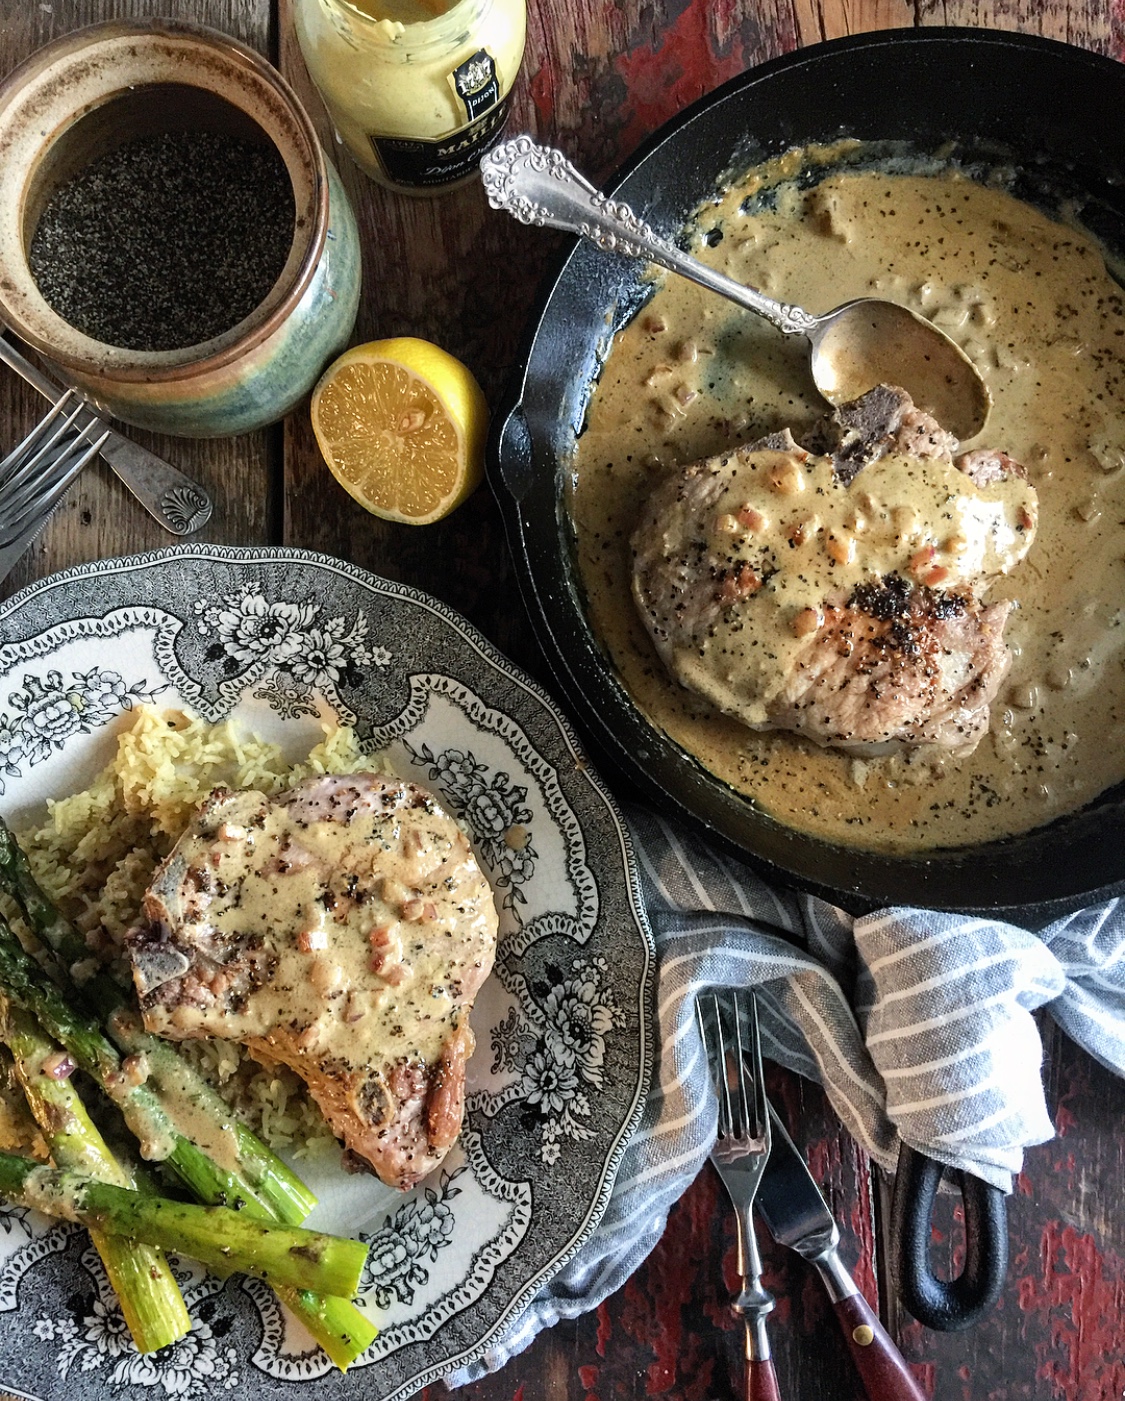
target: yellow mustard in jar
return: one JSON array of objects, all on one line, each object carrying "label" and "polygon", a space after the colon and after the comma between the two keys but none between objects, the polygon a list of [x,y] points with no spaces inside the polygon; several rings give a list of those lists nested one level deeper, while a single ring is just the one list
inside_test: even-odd
[{"label": "yellow mustard in jar", "polygon": [[407,193],[432,194],[474,178],[481,156],[498,140],[506,120],[510,94],[522,60],[526,27],[526,0],[296,0],[295,29],[308,70],[323,99],[341,140],[362,168],[379,183]]}]

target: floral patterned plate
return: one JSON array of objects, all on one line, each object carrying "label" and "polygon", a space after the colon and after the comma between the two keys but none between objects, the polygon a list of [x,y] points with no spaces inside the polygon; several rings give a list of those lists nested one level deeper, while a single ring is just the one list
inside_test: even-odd
[{"label": "floral patterned plate", "polygon": [[108,760],[124,712],[140,700],[188,707],[212,722],[232,715],[298,757],[319,739],[321,719],[333,713],[356,726],[370,746],[389,751],[397,768],[434,788],[469,826],[502,910],[496,971],[478,999],[465,1128],[441,1171],[406,1196],[327,1163],[314,1173],[299,1165],[322,1200],[310,1223],[361,1237],[372,1246],[360,1304],[374,1313],[382,1331],[369,1353],[343,1378],[261,1284],[239,1277],[221,1283],[188,1262],[175,1262],[196,1327],[184,1341],[149,1358],[135,1353],[86,1233],[25,1210],[0,1208],[0,1390],[37,1398],[192,1398],[232,1391],[242,1398],[401,1398],[478,1356],[593,1230],[606,1205],[619,1159],[639,1115],[650,1069],[652,941],[639,900],[627,835],[611,801],[548,698],[445,605],[330,558],[292,551],[186,546],[149,555],[83,566],[31,586],[0,609],[0,811],[18,824],[53,796],[77,790]]}]

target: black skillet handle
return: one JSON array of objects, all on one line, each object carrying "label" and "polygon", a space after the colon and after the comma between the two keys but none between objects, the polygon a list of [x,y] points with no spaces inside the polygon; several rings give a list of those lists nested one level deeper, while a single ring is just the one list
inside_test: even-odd
[{"label": "black skillet handle", "polygon": [[916,1319],[929,1328],[950,1333],[973,1326],[997,1301],[1004,1285],[1008,1258],[1008,1237],[1005,1195],[999,1189],[968,1173],[957,1173],[964,1206],[966,1248],[964,1269],[958,1278],[945,1282],[932,1273],[929,1256],[933,1205],[945,1166],[902,1143],[891,1208],[891,1274],[904,1305]]}]

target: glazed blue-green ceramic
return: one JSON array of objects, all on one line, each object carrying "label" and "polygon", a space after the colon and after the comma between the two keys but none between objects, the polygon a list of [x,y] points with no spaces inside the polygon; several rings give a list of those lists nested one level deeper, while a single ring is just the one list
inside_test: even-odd
[{"label": "glazed blue-green ceramic", "polygon": [[[8,156],[0,169],[0,318],[59,368],[60,376],[81,388],[104,411],[130,424],[183,436],[210,437],[245,433],[276,421],[302,401],[328,362],[348,344],[360,296],[361,260],[357,226],[344,187],[322,151],[310,120],[286,82],[261,56],[225,35],[190,24],[158,20],[99,24],[70,34],[38,51],[0,85],[0,144]],[[42,204],[54,170],[73,168],[75,151],[87,162],[106,148],[159,127],[162,121],[174,127],[195,123],[272,141],[284,161],[293,187],[296,214],[293,243],[284,269],[264,303],[238,325],[203,345],[162,352],[141,352],[99,343],[71,326],[46,303],[28,267],[21,211]]]}]

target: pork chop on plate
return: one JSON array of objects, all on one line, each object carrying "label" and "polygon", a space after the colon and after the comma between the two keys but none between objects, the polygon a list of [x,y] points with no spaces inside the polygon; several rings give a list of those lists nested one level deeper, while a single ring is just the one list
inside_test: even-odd
[{"label": "pork chop on plate", "polygon": [[334,1132],[387,1183],[406,1190],[437,1166],[457,1137],[462,1121],[466,1062],[474,1047],[469,1012],[494,960],[498,923],[491,891],[460,828],[428,791],[410,782],[373,774],[316,777],[272,799],[254,790],[217,790],[204,802],[151,883],[143,904],[144,922],[127,941],[146,1029],[172,1039],[211,1037],[240,1042],[260,1061],[286,1063],[304,1079]]},{"label": "pork chop on plate", "polygon": [[988,728],[990,707],[1011,662],[1003,635],[1011,600],[984,601],[987,587],[1023,559],[1034,537],[1038,500],[1023,468],[1005,453],[981,450],[955,457],[957,442],[897,387],[881,386],[835,412],[802,447],[785,431],[680,470],[654,489],[633,536],[633,590],[637,607],[663,662],[678,682],[753,729],[786,729],[823,745],[869,754],[906,746],[935,745],[958,754],[969,754]]}]

